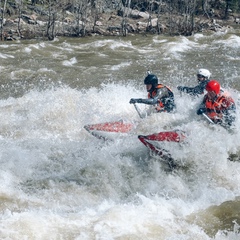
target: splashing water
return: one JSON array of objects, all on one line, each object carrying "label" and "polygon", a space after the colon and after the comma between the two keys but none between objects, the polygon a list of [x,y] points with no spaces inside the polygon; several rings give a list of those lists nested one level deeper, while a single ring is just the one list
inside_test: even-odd
[{"label": "splashing water", "polygon": [[[135,37],[111,40],[102,38],[90,39],[61,39],[52,43],[25,42],[1,44],[1,65],[0,142],[1,214],[0,235],[2,239],[189,239],[239,239],[239,203],[240,177],[239,148],[240,136],[238,111],[235,128],[230,132],[219,126],[211,125],[201,116],[196,115],[196,109],[203,97],[194,98],[177,92],[177,85],[193,86],[197,84],[196,75],[197,68],[202,67],[208,68],[216,79],[231,93],[239,109],[239,33],[232,32],[224,34],[198,35],[187,38],[180,37],[172,38],[157,36],[147,38]],[[177,109],[174,114],[162,113],[140,119],[133,106],[129,104],[130,98],[145,98],[147,94],[143,82],[147,70],[157,74],[161,82],[170,86],[175,94]],[[180,167],[175,171],[169,172],[159,158],[150,154],[148,149],[137,139],[138,134],[148,134],[176,128],[187,133],[187,141],[177,146],[166,145]],[[120,119],[134,123],[136,127],[133,133],[111,142],[105,142],[93,137],[82,127],[87,124],[115,121]],[[143,113],[147,106],[138,105]]]}]

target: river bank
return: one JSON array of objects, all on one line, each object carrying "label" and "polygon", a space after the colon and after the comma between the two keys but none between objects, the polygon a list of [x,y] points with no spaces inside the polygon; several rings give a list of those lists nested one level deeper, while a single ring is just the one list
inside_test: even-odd
[{"label": "river bank", "polygon": [[164,34],[173,36],[180,35],[188,36],[198,32],[213,31],[225,31],[240,23],[239,18],[233,15],[226,20],[222,19],[218,13],[210,17],[208,16],[196,16],[194,19],[194,25],[189,25],[189,23],[182,23],[185,21],[184,16],[176,15],[170,17],[166,14],[156,15],[131,9],[130,8],[126,19],[119,11],[112,11],[108,13],[103,13],[98,15],[97,19],[93,16],[80,20],[76,20],[76,16],[69,11],[66,11],[62,17],[50,20],[48,15],[41,12],[36,7],[32,6],[22,14],[21,17],[14,15],[4,18],[2,30],[2,41],[10,41],[22,39],[44,39],[53,40],[56,36],[76,37],[93,36],[97,35],[110,36],[123,36],[139,34],[147,35],[151,34]]}]

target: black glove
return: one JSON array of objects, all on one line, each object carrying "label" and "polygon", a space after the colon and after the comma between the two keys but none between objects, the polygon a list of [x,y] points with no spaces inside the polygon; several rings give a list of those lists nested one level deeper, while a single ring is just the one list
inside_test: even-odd
[{"label": "black glove", "polygon": [[136,103],[136,99],[132,99],[134,98],[130,99],[130,103],[129,101],[130,104],[135,104]]},{"label": "black glove", "polygon": [[187,87],[179,86],[177,88],[178,90],[183,92],[187,92]]},{"label": "black glove", "polygon": [[128,103],[133,104],[138,103],[142,103],[142,99],[132,99],[134,98],[130,99],[130,102]]},{"label": "black glove", "polygon": [[197,110],[197,114],[200,115],[206,112],[206,108],[201,108]]}]

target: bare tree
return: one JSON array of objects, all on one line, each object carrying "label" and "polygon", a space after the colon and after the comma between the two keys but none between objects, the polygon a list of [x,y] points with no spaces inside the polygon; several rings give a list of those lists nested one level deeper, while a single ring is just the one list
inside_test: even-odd
[{"label": "bare tree", "polygon": [[90,17],[91,9],[91,0],[76,0],[74,7],[74,11],[76,19],[76,29],[75,27],[76,35],[79,36],[86,36],[86,28],[89,15]]},{"label": "bare tree", "polygon": [[209,14],[210,6],[210,2],[209,4],[210,0],[202,0],[202,7],[204,14],[208,17],[206,18],[210,18]]},{"label": "bare tree", "polygon": [[181,14],[183,17],[182,26],[180,27],[181,33],[183,33],[185,35],[191,35],[194,30],[194,17],[196,4],[196,0],[184,0],[183,3],[183,10],[182,8]]},{"label": "bare tree", "polygon": [[163,1],[161,0],[159,0],[158,6],[157,17],[157,32],[159,35],[162,31],[161,24],[159,23],[161,23],[160,19],[162,10]]},{"label": "bare tree", "polygon": [[131,2],[131,0],[127,0],[127,2],[126,0],[123,8],[123,13],[121,27],[123,36],[127,36],[127,19],[129,14]]},{"label": "bare tree", "polygon": [[16,0],[16,4],[18,12],[18,20],[17,24],[18,28],[17,27],[18,36],[20,37],[22,36],[21,31],[21,26],[20,28],[22,17],[22,10],[23,4],[22,0]]},{"label": "bare tree", "polygon": [[226,20],[229,16],[229,14],[233,14],[234,13],[239,12],[240,8],[240,1],[238,0],[226,0],[225,14],[225,18]]},{"label": "bare tree", "polygon": [[93,32],[95,32],[95,30],[96,24],[99,19],[100,13],[104,12],[103,11],[103,4],[101,0],[100,1],[98,0],[93,0],[91,1],[91,5],[93,20]]},{"label": "bare tree", "polygon": [[[3,29],[4,19],[4,15],[6,8],[7,0],[5,0],[4,3],[3,8],[0,9],[1,13],[1,27],[0,25],[1,29],[1,33],[0,31],[1,38],[1,42],[3,39]],[[0,3],[0,6],[2,6],[2,1],[0,1],[1,5]]]},{"label": "bare tree", "polygon": [[55,36],[55,28],[56,16],[57,14],[55,6],[57,4],[53,2],[55,1],[53,0],[47,0],[48,8],[48,15],[47,30],[46,34],[48,38],[49,41],[54,40]]},{"label": "bare tree", "polygon": [[170,0],[168,6],[168,11],[169,27],[169,34],[172,35],[174,31],[173,32],[174,28],[174,24],[175,20],[174,22],[173,18],[174,2],[173,0]]}]

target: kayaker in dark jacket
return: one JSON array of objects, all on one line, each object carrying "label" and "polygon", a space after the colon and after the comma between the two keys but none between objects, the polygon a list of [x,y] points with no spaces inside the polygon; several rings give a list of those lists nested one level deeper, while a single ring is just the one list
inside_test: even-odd
[{"label": "kayaker in dark jacket", "polygon": [[174,99],[174,95],[171,89],[163,84],[159,84],[157,76],[149,73],[145,79],[144,80],[148,94],[148,99],[141,99],[143,98],[137,99],[130,99],[130,104],[141,103],[154,106],[155,110],[155,112],[170,112],[174,110],[175,106]]},{"label": "kayaker in dark jacket", "polygon": [[195,87],[179,86],[177,88],[179,91],[187,93],[191,95],[199,95],[204,93],[205,88],[207,84],[210,80],[209,77],[210,79],[211,74],[209,70],[205,69],[199,69],[197,73],[197,77],[199,84],[196,86]]}]

